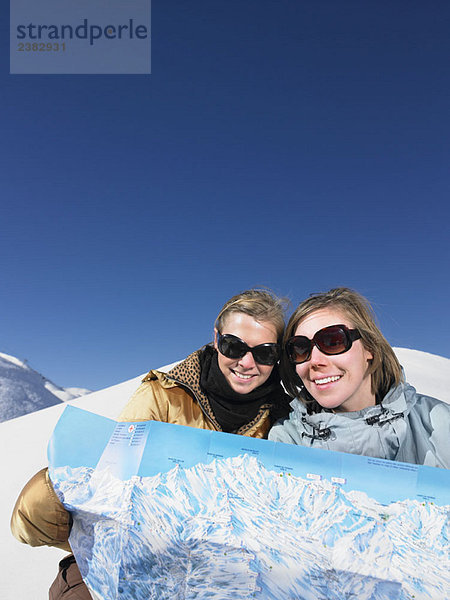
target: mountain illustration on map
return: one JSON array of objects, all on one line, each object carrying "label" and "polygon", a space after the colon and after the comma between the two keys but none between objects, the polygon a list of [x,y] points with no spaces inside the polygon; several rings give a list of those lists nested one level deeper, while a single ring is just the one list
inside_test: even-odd
[{"label": "mountain illustration on map", "polygon": [[[52,480],[59,497],[75,517],[70,542],[87,585],[95,599],[192,598],[222,600],[237,598],[328,600],[395,600],[444,599],[450,586],[448,556],[449,499],[432,490],[448,492],[448,471],[325,451],[313,451],[281,444],[154,422],[134,424],[113,422],[77,409],[77,413],[64,414],[57,427],[49,451]],[[372,497],[370,486],[348,484],[360,467],[370,480],[381,473],[388,482],[391,471],[399,487],[415,491],[386,502],[387,496]],[[103,439],[80,460],[70,460],[71,450],[60,437],[77,430],[101,429],[104,420]],[[353,467],[345,474],[347,459]]]}]

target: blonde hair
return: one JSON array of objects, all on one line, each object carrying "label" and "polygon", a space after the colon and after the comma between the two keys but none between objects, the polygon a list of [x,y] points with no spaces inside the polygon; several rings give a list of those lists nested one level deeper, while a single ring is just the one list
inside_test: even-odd
[{"label": "blonde hair", "polygon": [[[299,305],[292,315],[286,328],[283,340],[283,346],[293,336],[300,322],[308,315],[321,309],[330,308],[342,312],[350,321],[352,326],[360,331],[363,347],[373,355],[369,369],[371,377],[371,390],[377,399],[377,401],[381,401],[393,385],[398,385],[403,379],[403,373],[399,362],[392,348],[385,338],[376,324],[376,318],[373,310],[368,300],[356,291],[345,287],[339,287],[323,293],[313,294]],[[296,372],[294,364],[290,363],[284,351],[282,361],[282,369],[283,382],[289,394],[293,397],[297,396],[306,404],[314,403],[314,410],[322,409],[304,388],[299,394],[299,388],[303,384]]]},{"label": "blonde hair", "polygon": [[234,296],[225,303],[216,320],[215,326],[218,331],[221,332],[228,316],[232,313],[243,313],[252,317],[259,322],[270,322],[275,326],[279,343],[281,341],[285,325],[285,314],[287,306],[290,302],[285,298],[281,298],[277,296],[269,289],[251,289],[242,292]]}]

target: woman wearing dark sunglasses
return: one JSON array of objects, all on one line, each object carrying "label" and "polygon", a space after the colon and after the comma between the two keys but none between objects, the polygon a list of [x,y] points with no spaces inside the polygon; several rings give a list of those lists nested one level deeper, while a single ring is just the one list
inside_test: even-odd
[{"label": "woman wearing dark sunglasses", "polygon": [[313,295],[301,303],[291,317],[284,334],[284,351],[282,361],[283,381],[289,394],[295,398],[291,404],[293,411],[288,418],[274,426],[268,436],[272,440],[424,465],[450,468],[450,406],[436,399],[420,394],[404,380],[402,370],[393,350],[376,325],[370,305],[366,299],[349,288],[337,288],[325,293]]},{"label": "woman wearing dark sunglasses", "polygon": [[[288,414],[290,398],[286,395],[281,385],[277,365],[281,352],[280,344],[284,328],[284,302],[269,291],[261,290],[248,290],[230,299],[221,310],[215,324],[214,343],[206,346],[192,354],[166,374],[159,371],[150,371],[119,417],[119,421],[137,421],[154,420],[266,439],[270,427],[274,421]],[[13,513],[11,527],[16,538],[33,546],[50,545],[71,551],[68,541],[71,519],[54,493],[47,469],[43,469],[31,479],[20,495]],[[69,555],[60,564],[60,571],[50,590],[49,600],[89,600],[91,596],[81,577],[73,556]]]}]

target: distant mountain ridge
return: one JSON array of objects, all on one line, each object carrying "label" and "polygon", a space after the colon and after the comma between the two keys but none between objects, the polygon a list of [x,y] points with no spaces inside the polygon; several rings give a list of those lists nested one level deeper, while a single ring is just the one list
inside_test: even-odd
[{"label": "distant mountain ridge", "polygon": [[91,392],[91,390],[80,388],[64,388],[57,385],[29,366],[26,362],[5,353],[0,353],[0,422],[6,421],[39,410],[80,397]]}]

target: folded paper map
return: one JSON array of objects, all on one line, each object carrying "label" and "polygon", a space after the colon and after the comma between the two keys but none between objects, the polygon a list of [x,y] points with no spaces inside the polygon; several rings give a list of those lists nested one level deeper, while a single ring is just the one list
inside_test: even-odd
[{"label": "folded paper map", "polygon": [[95,600],[204,600],[351,600],[445,600],[450,589],[448,546],[450,496],[450,471],[446,470],[303,447],[158,422],[121,423],[69,406],[60,418],[49,445],[50,476],[58,495],[66,508],[74,514],[70,543],[85,581]]}]

